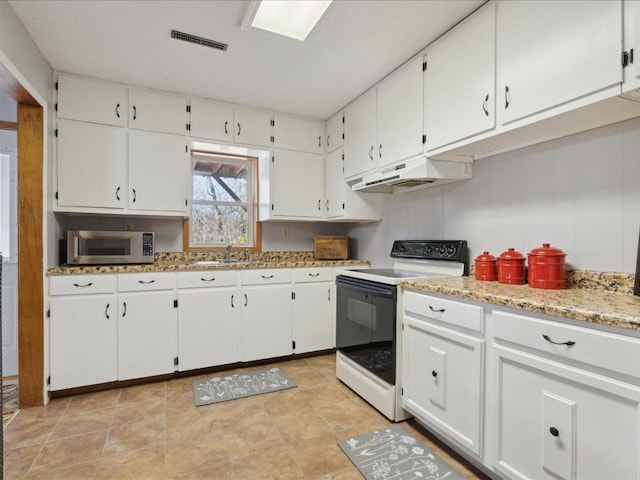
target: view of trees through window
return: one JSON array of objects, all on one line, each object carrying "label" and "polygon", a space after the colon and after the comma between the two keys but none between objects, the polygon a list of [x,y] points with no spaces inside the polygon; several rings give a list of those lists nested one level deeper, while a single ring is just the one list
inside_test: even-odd
[{"label": "view of trees through window", "polygon": [[192,210],[190,222],[190,244],[195,247],[214,246],[222,246],[231,243],[237,246],[252,246],[253,238],[252,185],[252,161],[248,158],[231,157],[220,155],[212,155],[193,154],[193,189]]}]

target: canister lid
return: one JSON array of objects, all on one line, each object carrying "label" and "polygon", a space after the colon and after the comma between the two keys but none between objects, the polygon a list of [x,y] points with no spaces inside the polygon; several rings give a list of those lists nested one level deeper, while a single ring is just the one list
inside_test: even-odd
[{"label": "canister lid", "polygon": [[557,257],[561,256],[563,257],[567,255],[559,248],[551,247],[549,243],[543,243],[542,247],[535,248],[528,254],[529,256],[550,257]]},{"label": "canister lid", "polygon": [[496,257],[492,255],[488,251],[484,251],[482,254],[477,256],[475,260],[477,262],[496,262]]},{"label": "canister lid", "polygon": [[517,251],[513,248],[508,248],[505,252],[501,253],[499,257],[500,260],[521,260],[525,258],[521,253]]}]

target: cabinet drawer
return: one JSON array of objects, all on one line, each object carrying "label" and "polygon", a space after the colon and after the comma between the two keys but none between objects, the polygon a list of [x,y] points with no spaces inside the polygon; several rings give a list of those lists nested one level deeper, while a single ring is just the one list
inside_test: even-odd
[{"label": "cabinet drawer", "polygon": [[483,320],[483,307],[463,303],[412,292],[405,292],[403,296],[403,308],[405,312],[411,315],[433,319],[451,326],[455,326],[481,333],[484,331]]},{"label": "cabinet drawer", "polygon": [[247,285],[271,284],[290,283],[292,280],[292,269],[261,269],[259,270],[247,270],[241,271],[241,285]]},{"label": "cabinet drawer", "polygon": [[188,288],[202,288],[228,286],[236,286],[238,277],[237,271],[223,270],[207,270],[203,271],[182,272],[178,273],[177,284],[179,289]]},{"label": "cabinet drawer", "polygon": [[137,273],[135,274],[118,274],[118,290],[121,292],[145,291],[164,290],[176,289],[177,285],[176,273]]},{"label": "cabinet drawer", "polygon": [[95,275],[81,275],[59,276],[49,277],[50,296],[63,295],[98,294],[115,293],[117,289],[117,279],[116,275],[100,274]]},{"label": "cabinet drawer", "polygon": [[559,358],[609,370],[640,379],[640,363],[629,360],[640,358],[640,340],[634,338],[571,325],[562,324],[551,321],[499,311],[495,311],[492,315],[493,329],[493,337],[501,342],[506,342],[542,352]]},{"label": "cabinet drawer", "polygon": [[335,277],[333,268],[327,267],[316,268],[311,267],[307,268],[297,268],[293,270],[294,283],[319,282],[334,281]]}]

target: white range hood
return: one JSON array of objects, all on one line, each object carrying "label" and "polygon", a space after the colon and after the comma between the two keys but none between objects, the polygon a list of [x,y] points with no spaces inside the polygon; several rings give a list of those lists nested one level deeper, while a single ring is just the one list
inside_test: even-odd
[{"label": "white range hood", "polygon": [[401,193],[463,180],[470,179],[472,172],[472,160],[460,161],[434,160],[421,155],[363,176],[362,180],[352,185],[352,190],[357,191],[377,193]]}]

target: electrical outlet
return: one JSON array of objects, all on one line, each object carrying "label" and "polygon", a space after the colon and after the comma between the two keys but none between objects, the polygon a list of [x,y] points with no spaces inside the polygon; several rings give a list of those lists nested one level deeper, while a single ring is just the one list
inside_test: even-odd
[{"label": "electrical outlet", "polygon": [[289,236],[289,228],[284,227],[282,231],[283,238],[288,238]]},{"label": "electrical outlet", "polygon": [[128,221],[124,223],[124,230],[127,231],[133,231],[133,223],[132,221]]}]

